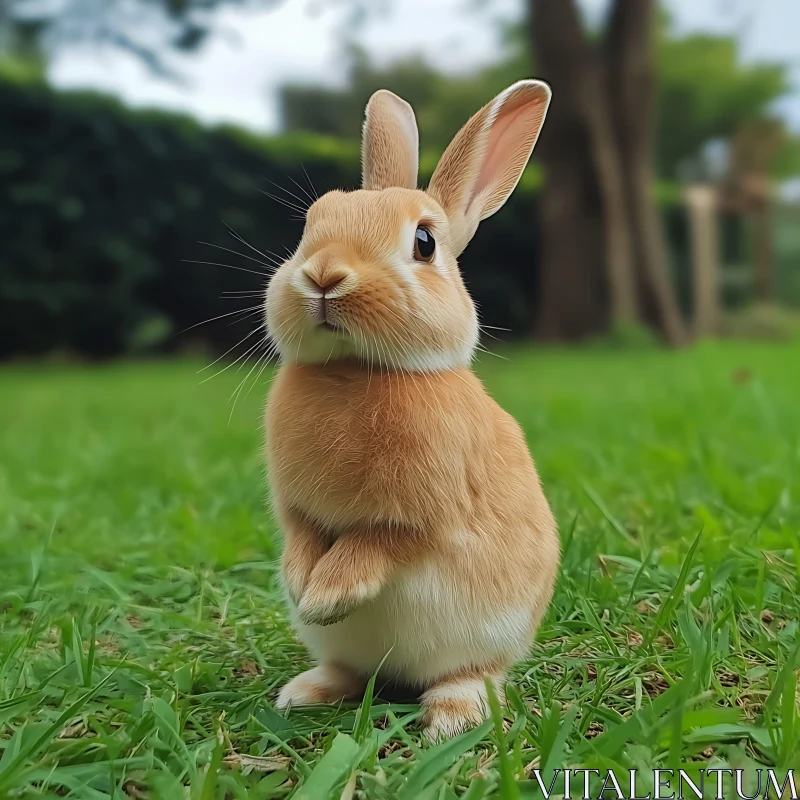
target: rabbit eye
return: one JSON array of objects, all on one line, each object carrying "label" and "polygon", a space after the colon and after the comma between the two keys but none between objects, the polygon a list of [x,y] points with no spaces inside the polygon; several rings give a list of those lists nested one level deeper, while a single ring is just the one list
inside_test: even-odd
[{"label": "rabbit eye", "polygon": [[416,230],[415,236],[414,255],[415,259],[422,262],[429,263],[433,260],[435,249],[435,241],[429,229],[423,226],[419,226]]}]

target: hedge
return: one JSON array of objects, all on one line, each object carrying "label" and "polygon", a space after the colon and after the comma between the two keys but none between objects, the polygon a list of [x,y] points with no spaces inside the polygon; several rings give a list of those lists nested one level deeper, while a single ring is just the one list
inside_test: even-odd
[{"label": "hedge", "polygon": [[[189,118],[153,111],[131,111],[109,98],[79,93],[59,93],[35,81],[12,80],[0,70],[0,354],[44,354],[57,349],[102,357],[149,348],[167,350],[199,340],[217,349],[230,347],[253,329],[254,321],[230,314],[258,301],[223,297],[223,293],[257,291],[265,284],[258,265],[248,259],[199,243],[207,242],[258,258],[257,254],[229,235],[228,227],[258,250],[281,254],[294,247],[303,229],[295,214],[263,194],[282,194],[277,185],[299,196],[309,178],[318,193],[334,187],[355,188],[360,176],[358,144],[311,136],[262,137],[231,127],[205,128]],[[537,267],[536,193],[542,177],[532,165],[504,211],[487,221],[461,260],[465,276],[487,322],[523,335],[532,329],[536,301]],[[206,261],[235,265],[238,270],[187,262]],[[436,159],[428,155],[422,158],[423,173],[430,171]],[[229,315],[179,335],[182,330],[221,315]]]}]

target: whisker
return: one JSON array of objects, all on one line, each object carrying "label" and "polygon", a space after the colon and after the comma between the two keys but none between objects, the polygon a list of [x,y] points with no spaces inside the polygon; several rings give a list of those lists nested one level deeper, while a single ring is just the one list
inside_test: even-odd
[{"label": "whisker", "polygon": [[268,258],[266,262],[262,261],[244,253],[212,243],[203,241],[199,241],[198,243],[234,254],[246,259],[253,261],[267,268],[272,268],[279,265],[274,260]]},{"label": "whisker", "polygon": [[[413,309],[410,308],[406,310],[413,316],[423,322],[439,330],[449,336],[451,336],[464,344],[469,344],[467,341],[449,332],[444,328],[438,325],[434,322],[416,313]],[[476,350],[487,354],[502,360],[509,361],[506,357],[493,352],[483,346],[478,342],[475,346]]]},{"label": "whisker", "polygon": [[226,313],[194,324],[184,329],[175,335],[176,336],[180,335],[201,325],[238,314],[260,310],[261,305],[250,308]]},{"label": "whisker", "polygon": [[312,191],[315,200],[319,199],[319,194],[315,188],[303,164],[301,162],[300,165]]},{"label": "whisker", "polygon": [[270,273],[261,272],[233,265],[215,262],[187,259],[181,259],[182,263],[186,263],[217,266],[229,268],[235,270],[242,271],[263,277]]},{"label": "whisker", "polygon": [[229,417],[228,424],[230,424],[239,395],[242,389],[258,363],[257,361],[245,376],[229,399],[229,402],[232,398],[233,402]]},{"label": "whisker", "polygon": [[336,346],[336,340],[335,338],[332,342],[330,351],[325,361],[323,366],[327,366]]},{"label": "whisker", "polygon": [[199,374],[207,370],[213,366],[235,349],[256,333],[261,329],[266,327],[266,323],[262,323],[242,339],[227,350],[210,364],[198,371]]},{"label": "whisker", "polygon": [[269,261],[270,260],[270,256],[276,259],[281,259],[278,255],[270,251],[267,251],[268,255],[255,247],[247,241],[226,222],[223,219],[223,223],[231,236],[232,236],[247,247]]},{"label": "whisker", "polygon": [[269,183],[293,198],[297,200],[306,211],[308,210],[308,206],[305,200],[292,192],[286,188],[270,180]]},{"label": "whisker", "polygon": [[298,205],[278,196],[264,190],[260,190],[261,193],[278,203],[301,214],[305,214],[306,208]]},{"label": "whisker", "polygon": [[305,187],[304,187],[287,173],[287,177],[292,181],[310,202],[311,205],[317,199],[311,195]]},{"label": "whisker", "polygon": [[255,310],[246,309],[236,313],[242,314],[242,317],[239,319],[233,319],[229,322],[229,326],[237,324],[243,321],[249,317],[258,317],[262,316],[263,312],[263,308],[259,305]]},{"label": "whisker", "polygon": [[[246,384],[250,376],[259,364],[261,360],[259,357],[251,368],[229,398],[229,401],[233,400],[231,411],[229,417],[228,424],[230,424],[235,408],[237,402],[243,388]],[[293,334],[289,341],[293,338],[294,334]],[[241,368],[241,364],[237,370]],[[270,352],[268,349],[267,354]]]},{"label": "whisker", "polygon": [[[273,349],[269,346],[267,351],[258,358],[234,391],[229,399],[233,401],[228,423],[230,424],[237,403],[242,391],[255,369],[261,366],[253,384],[250,387],[245,395],[246,398],[262,373],[268,362]],[[287,341],[287,346],[294,338],[297,332],[296,330]],[[301,337],[299,345],[302,341],[302,332]]]},{"label": "whisker", "polygon": [[483,328],[483,326],[479,326],[480,332],[490,338],[501,343],[505,342],[504,341],[504,340],[498,337],[493,335]]},{"label": "whisker", "polygon": [[249,395],[249,394],[252,389],[258,382],[263,372],[269,364],[269,354],[267,353],[260,357],[257,363],[261,362],[261,366],[252,383],[250,387],[245,394],[245,401]]},{"label": "whisker", "polygon": [[215,373],[207,377],[200,382],[201,385],[206,382],[218,376],[239,362],[246,358],[260,347],[264,343],[260,340],[259,340],[240,356],[238,358],[231,362]]}]

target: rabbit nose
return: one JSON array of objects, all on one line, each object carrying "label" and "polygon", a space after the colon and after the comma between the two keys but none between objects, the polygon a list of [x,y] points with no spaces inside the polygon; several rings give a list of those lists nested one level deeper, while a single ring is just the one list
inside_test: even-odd
[{"label": "rabbit nose", "polygon": [[329,294],[345,280],[347,273],[338,271],[334,272],[327,272],[323,274],[315,273],[304,270],[304,276],[311,288],[320,292],[323,297],[327,294]]}]

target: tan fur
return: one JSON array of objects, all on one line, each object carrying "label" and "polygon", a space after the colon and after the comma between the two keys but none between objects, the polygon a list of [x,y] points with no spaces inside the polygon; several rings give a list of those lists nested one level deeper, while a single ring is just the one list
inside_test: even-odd
[{"label": "tan fur", "polygon": [[466,728],[480,723],[488,713],[488,703],[485,682],[488,677],[499,696],[502,673],[492,671],[488,668],[481,670],[462,670],[456,675],[446,676],[429,687],[422,698],[425,709],[423,720],[425,736],[434,742],[442,737],[451,737],[459,734]]},{"label": "tan fur", "polygon": [[[323,666],[293,680],[281,694],[280,705],[345,697],[383,662],[386,676],[415,685],[423,692],[428,736],[451,735],[485,715],[484,673],[500,684],[505,668],[525,654],[552,594],[559,557],[557,530],[518,424],[490,398],[468,367],[478,336],[477,315],[458,272],[456,256],[470,235],[471,216],[492,214],[514,188],[535,140],[549,96],[538,82],[521,82],[505,92],[471,120],[449,150],[437,184],[437,197],[404,186],[325,195],[309,210],[304,235],[296,253],[276,272],[265,301],[269,328],[283,359],[267,409],[267,450],[275,510],[285,537],[283,573],[292,616],[300,636]],[[370,133],[395,129],[402,106],[385,97],[370,103],[365,134],[366,183],[408,180],[396,165],[412,163],[415,137],[397,136],[394,145],[408,150],[388,165]],[[413,261],[414,230],[420,223],[432,230],[437,246],[432,264]],[[457,180],[459,163],[469,180]]]},{"label": "tan fur", "polygon": [[380,190],[392,187],[416,188],[418,165],[418,136],[414,112],[410,105],[389,91],[381,89],[372,96],[366,110],[362,145],[363,189]]}]

